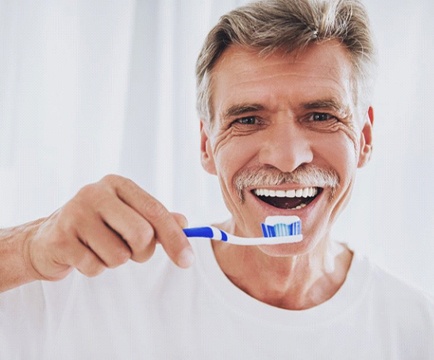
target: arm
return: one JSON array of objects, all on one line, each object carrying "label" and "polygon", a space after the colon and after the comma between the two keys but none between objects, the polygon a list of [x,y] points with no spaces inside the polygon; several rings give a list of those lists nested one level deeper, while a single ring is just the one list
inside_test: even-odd
[{"label": "arm", "polygon": [[114,268],[123,264],[130,259],[137,262],[144,262],[153,255],[156,244],[160,243],[170,258],[180,267],[189,267],[193,259],[192,249],[182,229],[187,223],[182,215],[168,212],[162,204],[131,181],[122,177],[112,175],[107,176],[97,183],[85,186],[74,198],[50,216],[15,228],[0,230],[0,292],[7,290],[38,279],[51,280],[59,280],[65,277],[75,268],[87,276],[96,276],[107,268]]}]

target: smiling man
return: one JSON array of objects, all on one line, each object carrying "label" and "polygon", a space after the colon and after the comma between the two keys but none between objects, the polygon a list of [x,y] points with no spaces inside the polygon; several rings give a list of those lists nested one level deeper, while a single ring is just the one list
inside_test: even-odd
[{"label": "smiling man", "polygon": [[[298,243],[272,246],[242,247],[221,243],[213,243],[216,257],[224,272],[239,286],[255,297],[267,303],[291,309],[306,309],[323,302],[335,294],[344,281],[351,262],[352,252],[345,245],[332,245],[329,236],[333,222],[350,195],[356,168],[365,164],[371,152],[372,109],[357,109],[352,96],[352,67],[349,53],[338,40],[317,41],[289,55],[283,48],[263,55],[246,44],[229,46],[212,69],[212,102],[214,117],[202,123],[202,161],[205,169],[219,177],[226,205],[233,215],[232,219],[219,227],[227,231],[244,236],[261,236],[259,225],[268,215],[298,215],[302,221],[304,240]],[[279,258],[269,262],[270,256]],[[330,269],[329,263],[334,263],[334,269]],[[258,276],[268,272],[266,278]]]},{"label": "smiling man", "polygon": [[[119,358],[144,359],[434,359],[434,303],[432,297],[416,290],[378,268],[345,244],[332,241],[330,235],[334,222],[349,200],[357,169],[368,163],[372,150],[373,109],[370,104],[375,63],[375,56],[366,13],[360,2],[353,0],[271,0],[247,5],[224,15],[208,35],[197,62],[198,108],[201,121],[201,159],[205,170],[218,177],[226,205],[232,215],[229,220],[216,226],[228,232],[245,237],[261,236],[260,224],[269,215],[297,215],[303,223],[303,240],[290,244],[247,246],[202,240],[189,242],[181,230],[187,223],[182,215],[168,212],[162,204],[129,180],[111,175],[84,188],[67,204],[49,217],[1,233],[0,290],[6,290],[0,297],[0,358],[36,359]],[[95,278],[87,278],[125,263],[130,259],[141,264],[132,262]]]}]

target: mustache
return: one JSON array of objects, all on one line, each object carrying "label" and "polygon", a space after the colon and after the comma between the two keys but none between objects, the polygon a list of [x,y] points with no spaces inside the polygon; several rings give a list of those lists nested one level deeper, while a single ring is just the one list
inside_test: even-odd
[{"label": "mustache", "polygon": [[303,164],[293,171],[291,172],[283,172],[274,167],[270,166],[252,167],[243,169],[238,172],[234,178],[234,183],[238,196],[243,204],[244,200],[244,190],[249,187],[257,188],[259,187],[276,186],[286,184],[300,184],[323,188],[328,187],[332,189],[331,194],[332,197],[339,183],[340,179],[336,171],[332,169],[324,169],[314,165]]}]

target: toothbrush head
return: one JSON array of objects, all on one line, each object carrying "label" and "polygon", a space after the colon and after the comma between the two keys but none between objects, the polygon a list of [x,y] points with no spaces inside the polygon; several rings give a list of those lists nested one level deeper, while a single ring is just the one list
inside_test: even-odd
[{"label": "toothbrush head", "polygon": [[264,237],[268,238],[272,238],[284,236],[296,236],[302,234],[301,229],[301,221],[299,217],[295,216],[268,216],[265,220],[265,222],[261,224],[261,226]]}]

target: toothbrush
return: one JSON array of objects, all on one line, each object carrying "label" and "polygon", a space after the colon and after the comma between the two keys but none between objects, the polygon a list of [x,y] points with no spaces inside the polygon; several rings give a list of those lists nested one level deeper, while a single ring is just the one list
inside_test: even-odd
[{"label": "toothbrush", "polygon": [[183,230],[187,237],[192,238],[199,237],[223,241],[233,244],[242,245],[268,245],[300,242],[303,238],[301,232],[301,220],[296,216],[268,216],[261,225],[264,237],[249,238],[239,237],[231,234],[212,226],[199,227],[195,228],[185,228]]}]

